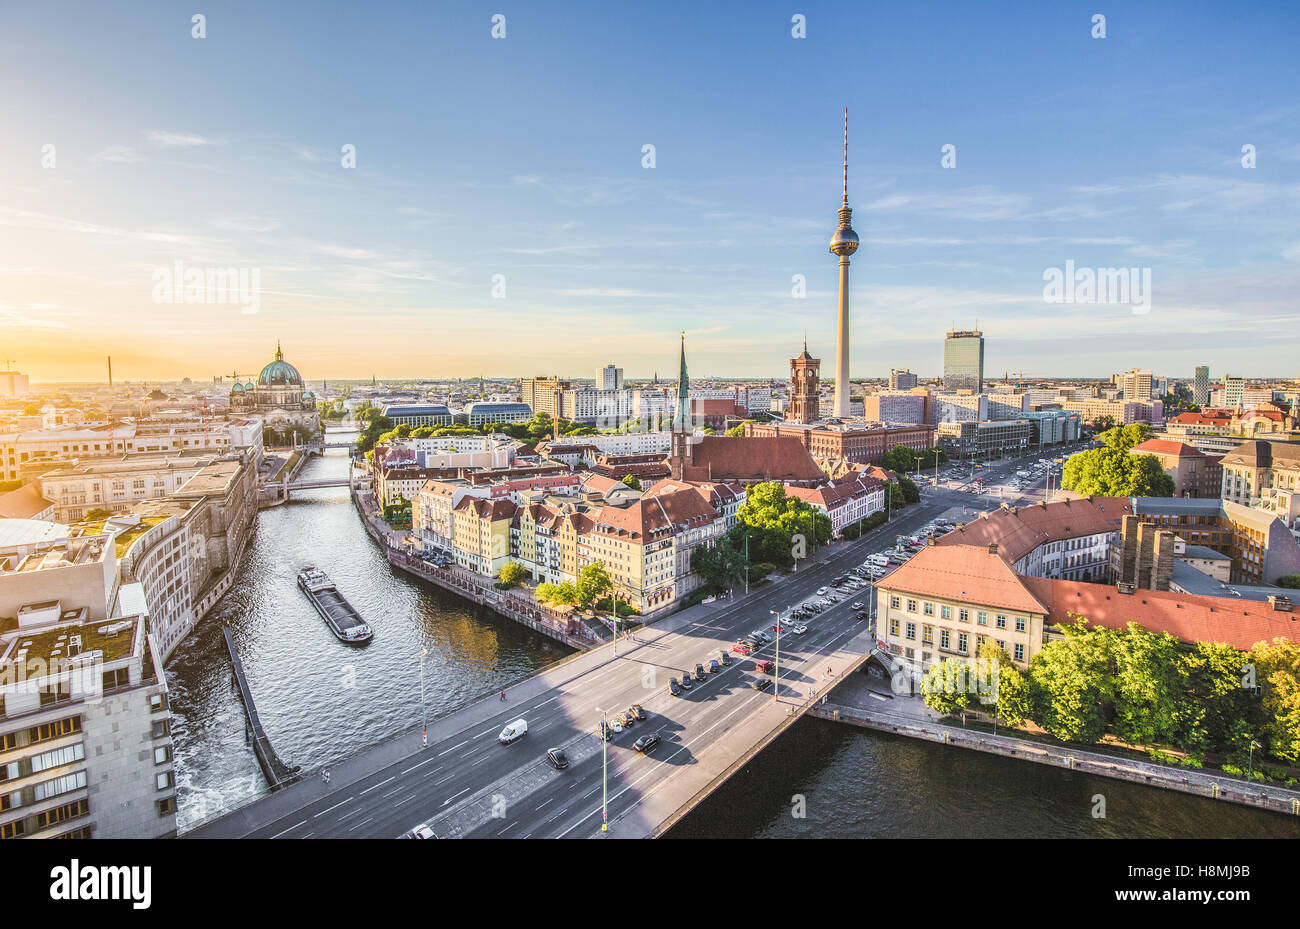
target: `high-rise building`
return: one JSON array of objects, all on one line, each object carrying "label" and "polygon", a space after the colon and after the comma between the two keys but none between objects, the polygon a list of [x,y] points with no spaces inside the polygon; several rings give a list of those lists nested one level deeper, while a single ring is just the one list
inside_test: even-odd
[{"label": "high-rise building", "polygon": [[918,376],[907,369],[891,369],[889,379],[889,390],[909,390],[918,386]]},{"label": "high-rise building", "polygon": [[1226,375],[1222,378],[1223,406],[1237,408],[1242,406],[1244,400],[1245,386],[1245,378]]},{"label": "high-rise building", "polygon": [[984,351],[984,338],[979,330],[948,331],[945,339],[943,389],[947,391],[969,390],[977,394],[983,391]]},{"label": "high-rise building", "polygon": [[616,367],[613,363],[598,369],[595,381],[595,390],[614,391],[623,389],[623,369]]},{"label": "high-rise building", "polygon": [[529,378],[521,378],[520,392],[522,402],[528,405],[534,414],[545,413],[557,419],[561,414],[562,392],[570,388],[570,382],[561,380],[556,376],[547,377],[540,376]]},{"label": "high-rise building", "polygon": [[1134,369],[1117,376],[1117,385],[1123,392],[1123,399],[1128,400],[1135,400],[1144,401],[1152,398],[1153,379],[1151,369]]},{"label": "high-rise building", "polygon": [[1210,389],[1209,386],[1209,370],[1208,366],[1202,365],[1196,367],[1195,371],[1194,392],[1194,400],[1197,405],[1203,407],[1208,406]]},{"label": "high-rise building", "polygon": [[849,324],[849,259],[857,250],[859,243],[858,236],[851,226],[851,211],[847,199],[847,106],[845,112],[843,176],[844,180],[842,205],[839,211],[839,225],[830,242],[829,251],[839,257],[839,299],[836,377],[834,395],[833,414],[836,418],[847,419],[851,416],[850,399]]},{"label": "high-rise building", "polygon": [[820,359],[814,358],[809,354],[805,341],[803,352],[795,358],[791,359],[790,404],[789,418],[794,422],[809,423],[819,420],[819,396],[820,384],[819,379]]}]

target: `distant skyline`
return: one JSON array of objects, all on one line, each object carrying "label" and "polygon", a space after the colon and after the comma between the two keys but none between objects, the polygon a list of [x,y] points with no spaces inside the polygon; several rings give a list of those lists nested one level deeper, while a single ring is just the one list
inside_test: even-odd
[{"label": "distant skyline", "polygon": [[[686,328],[690,367],[704,377],[784,378],[804,339],[833,378],[836,267],[827,247],[840,201],[841,109],[850,107],[849,200],[862,245],[852,262],[852,377],[885,378],[892,366],[938,377],[947,329],[980,326],[986,337],[986,377],[1099,377],[1136,367],[1187,378],[1203,363],[1212,374],[1295,376],[1300,314],[1300,65],[1293,50],[1300,12],[1294,3],[1149,5],[1107,13],[1106,38],[1091,38],[1093,7],[1072,3],[913,4],[883,9],[824,4],[719,3],[673,11],[583,3],[508,5],[233,3],[206,12],[206,39],[191,38],[191,11],[158,1],[109,6],[49,2],[6,9],[0,43],[0,356],[37,383],[104,380],[107,354],[118,382],[257,373],[279,341],[307,380],[592,375],[611,362],[635,380],[675,369],[678,332]],[[1066,267],[1150,269],[1151,309],[1044,301],[1044,272]],[[256,313],[228,304],[156,303],[156,273],[183,267],[256,269],[261,287]],[[806,15],[807,39],[791,38],[793,13]],[[506,39],[491,38],[493,13],[506,15]],[[941,167],[942,146],[955,145],[956,168]],[[341,166],[343,145],[355,146],[356,168]],[[644,144],[655,145],[655,168],[642,168]],[[1254,146],[1256,167],[1242,167],[1242,146]],[[794,275],[804,275],[806,298],[792,297]]]}]

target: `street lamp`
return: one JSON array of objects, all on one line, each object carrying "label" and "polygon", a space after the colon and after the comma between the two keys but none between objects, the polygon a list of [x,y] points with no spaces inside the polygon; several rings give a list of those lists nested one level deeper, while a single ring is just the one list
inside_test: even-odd
[{"label": "street lamp", "polygon": [[608,833],[607,779],[607,728],[606,711],[596,706],[597,712],[601,713],[601,723],[599,734],[602,744],[602,833]]},{"label": "street lamp", "polygon": [[427,647],[422,646],[420,657],[420,684],[422,719],[422,746],[427,747],[427,716],[425,700],[424,667],[424,659],[427,654]]},{"label": "street lamp", "polygon": [[777,620],[775,624],[776,638],[776,642],[774,668],[774,703],[779,701],[779,646],[782,626],[781,615],[778,611],[773,610],[769,610],[770,614],[776,616]]},{"label": "street lamp", "polygon": [[1260,744],[1253,739],[1253,736],[1250,741],[1249,752],[1249,763],[1247,780],[1250,782],[1253,772],[1253,748]]}]

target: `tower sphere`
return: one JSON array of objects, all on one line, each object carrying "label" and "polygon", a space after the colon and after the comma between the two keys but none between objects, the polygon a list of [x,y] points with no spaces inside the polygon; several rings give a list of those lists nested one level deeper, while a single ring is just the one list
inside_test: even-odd
[{"label": "tower sphere", "polygon": [[858,248],[859,238],[852,228],[846,224],[837,229],[830,241],[829,249],[832,254],[843,257],[852,256]]}]

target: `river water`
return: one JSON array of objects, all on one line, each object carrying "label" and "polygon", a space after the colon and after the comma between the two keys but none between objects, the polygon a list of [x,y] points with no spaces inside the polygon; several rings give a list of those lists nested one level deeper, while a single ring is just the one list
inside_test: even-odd
[{"label": "river water", "polygon": [[[570,652],[565,646],[391,568],[362,528],[344,487],[302,492],[284,506],[262,510],[234,587],[169,661],[181,831],[268,792],[244,730],[244,711],[233,682],[220,625],[229,623],[266,731],[284,761],[314,769],[420,725],[420,650],[425,647],[425,706],[430,717],[451,712],[482,694],[507,687]],[[1185,836],[1300,837],[1297,818],[811,719],[801,721],[672,830],[671,837],[1166,837]],[[375,630],[374,641],[360,648],[338,643],[296,586],[296,572],[307,563],[324,569]],[[320,479],[347,475],[346,451],[335,448],[304,466],[300,477]],[[1094,816],[1098,794],[1105,800],[1105,817]],[[354,436],[331,432],[331,441]]]}]

